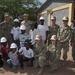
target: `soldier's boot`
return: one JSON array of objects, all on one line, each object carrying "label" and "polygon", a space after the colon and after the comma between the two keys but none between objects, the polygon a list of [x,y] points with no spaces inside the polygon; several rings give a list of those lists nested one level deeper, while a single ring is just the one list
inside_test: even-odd
[{"label": "soldier's boot", "polygon": [[38,73],[37,75],[42,75],[43,71],[43,68],[41,68]]},{"label": "soldier's boot", "polygon": [[63,60],[63,65],[67,64],[66,63],[67,58],[67,54],[64,54],[63,56],[64,62]]}]

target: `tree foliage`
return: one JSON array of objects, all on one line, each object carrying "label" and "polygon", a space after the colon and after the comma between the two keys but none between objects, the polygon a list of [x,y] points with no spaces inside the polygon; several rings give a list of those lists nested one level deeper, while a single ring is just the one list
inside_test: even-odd
[{"label": "tree foliage", "polygon": [[0,0],[0,16],[4,14],[5,12],[9,12],[10,14],[11,15],[15,18],[19,16],[25,14],[23,13],[27,13],[31,16],[30,17],[31,20],[35,20],[35,13],[40,6],[42,4],[38,1],[40,0]]}]

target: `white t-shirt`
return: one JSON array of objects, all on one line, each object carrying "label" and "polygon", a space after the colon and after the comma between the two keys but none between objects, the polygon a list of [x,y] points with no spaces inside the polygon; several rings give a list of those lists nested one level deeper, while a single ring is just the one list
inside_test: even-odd
[{"label": "white t-shirt", "polygon": [[13,27],[11,31],[11,35],[12,33],[13,35],[14,40],[17,40],[17,36],[21,33],[21,31],[19,27]]},{"label": "white t-shirt", "polygon": [[8,56],[11,60],[11,62],[13,65],[17,65],[18,63],[18,56],[16,51],[14,54],[11,52],[10,53],[9,51]]},{"label": "white t-shirt", "polygon": [[44,40],[45,42],[46,38],[46,31],[48,31],[49,30],[47,25],[38,25],[37,30],[38,28],[38,34],[40,34],[42,38],[42,40]]},{"label": "white t-shirt", "polygon": [[22,34],[19,34],[17,38],[18,40],[19,38],[20,43],[20,47],[23,47],[26,40],[29,39],[30,41],[30,36],[26,33]]},{"label": "white t-shirt", "polygon": [[38,33],[38,30],[36,29],[32,30],[34,31],[31,30],[30,29],[29,34],[31,38],[32,44],[36,43],[35,42],[35,38]]},{"label": "white t-shirt", "polygon": [[32,49],[30,47],[29,50],[26,50],[26,47],[21,47],[19,51],[19,52],[23,52],[22,53],[25,57],[30,58],[34,57],[34,54]]}]

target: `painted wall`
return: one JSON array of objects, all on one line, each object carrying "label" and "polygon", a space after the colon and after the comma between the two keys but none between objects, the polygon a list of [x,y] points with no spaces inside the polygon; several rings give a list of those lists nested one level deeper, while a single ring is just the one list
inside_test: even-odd
[{"label": "painted wall", "polygon": [[63,24],[62,20],[63,16],[68,16],[69,12],[69,9],[68,8],[58,11],[56,11],[51,14],[52,15],[56,16],[56,23],[61,26],[62,24],[63,26]]}]

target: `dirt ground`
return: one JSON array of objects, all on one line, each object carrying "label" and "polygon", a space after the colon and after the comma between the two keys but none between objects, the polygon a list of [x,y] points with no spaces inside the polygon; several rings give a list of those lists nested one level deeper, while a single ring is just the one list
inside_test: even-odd
[{"label": "dirt ground", "polygon": [[[44,73],[41,75],[75,75],[75,63],[72,58],[72,54],[71,56],[72,53],[71,46],[68,53],[68,57],[65,65],[61,67],[59,68],[61,69],[59,69],[53,73],[51,73],[47,70],[49,70],[49,67],[45,67],[44,69]],[[32,68],[34,67],[27,67],[25,66],[24,70],[21,70],[19,66],[18,65],[18,69],[16,71],[12,72],[10,68],[5,64],[3,67],[3,68],[0,69],[0,75],[37,75],[37,74],[39,70],[39,68],[37,69]],[[61,52],[61,62],[63,62],[62,56],[63,54],[63,49]]]}]

